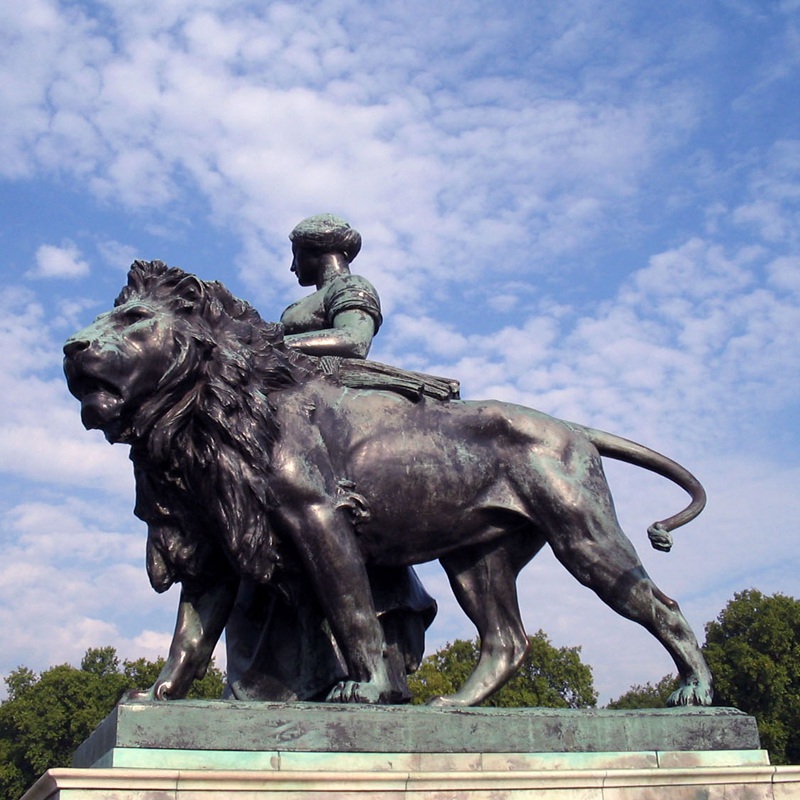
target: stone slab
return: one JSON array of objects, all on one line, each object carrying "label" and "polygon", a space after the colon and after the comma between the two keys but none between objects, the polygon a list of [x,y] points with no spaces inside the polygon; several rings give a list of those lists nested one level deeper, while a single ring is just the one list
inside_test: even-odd
[{"label": "stone slab", "polygon": [[264,751],[258,752],[175,750],[144,748],[115,748],[104,758],[92,765],[93,768],[135,768],[158,769],[265,770],[341,772],[393,771],[420,772],[451,772],[543,770],[692,768],[697,767],[770,766],[766,750],[685,751],[652,751],[587,753],[333,753]]},{"label": "stone slab", "polygon": [[759,750],[760,746],[755,719],[734,709],[718,708],[660,709],[645,710],[569,709],[432,708],[423,706],[373,706],[296,703],[252,703],[236,701],[176,701],[119,705],[76,752],[73,765],[86,768],[99,763],[115,748],[139,748],[164,750],[263,752],[412,753],[589,753],[593,752]]},{"label": "stone slab", "polygon": [[322,772],[200,771],[129,769],[51,769],[24,795],[23,800],[224,800],[275,800],[290,797],[294,800],[388,800],[517,800],[534,797],[538,800],[800,800],[800,767],[701,767],[681,769],[501,771],[433,772]]}]

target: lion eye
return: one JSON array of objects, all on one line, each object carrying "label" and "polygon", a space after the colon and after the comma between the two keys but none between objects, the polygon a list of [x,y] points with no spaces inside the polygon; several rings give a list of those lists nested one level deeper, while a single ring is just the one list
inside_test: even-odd
[{"label": "lion eye", "polygon": [[148,309],[144,307],[133,307],[125,310],[124,315],[126,322],[132,324],[152,317],[152,312]]}]

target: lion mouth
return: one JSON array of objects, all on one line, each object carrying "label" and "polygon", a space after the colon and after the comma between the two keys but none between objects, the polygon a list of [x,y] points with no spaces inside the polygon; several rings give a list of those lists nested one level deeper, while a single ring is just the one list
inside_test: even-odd
[{"label": "lion mouth", "polygon": [[68,387],[70,391],[81,403],[81,419],[85,428],[107,431],[118,418],[123,404],[123,398],[120,389],[108,380],[98,377],[77,372],[65,365]]},{"label": "lion mouth", "polygon": [[96,377],[84,375],[78,375],[69,380],[68,385],[71,392],[76,398],[82,401],[89,396],[100,393],[118,397],[122,397],[119,389],[109,381]]},{"label": "lion mouth", "polygon": [[103,390],[98,390],[83,397],[81,401],[81,420],[86,429],[98,429],[108,433],[114,428],[119,416],[123,402],[121,397],[110,394]]}]

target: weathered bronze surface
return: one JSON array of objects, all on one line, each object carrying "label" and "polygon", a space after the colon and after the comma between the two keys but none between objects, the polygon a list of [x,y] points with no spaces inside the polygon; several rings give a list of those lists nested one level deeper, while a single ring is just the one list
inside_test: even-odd
[{"label": "weathered bronze surface", "polygon": [[[439,558],[457,599],[480,633],[482,653],[475,671],[454,695],[435,700],[440,705],[464,706],[478,703],[506,682],[523,658],[527,642],[516,599],[516,574],[547,543],[564,566],[617,612],[647,628],[671,654],[682,679],[671,704],[709,704],[712,680],[694,635],[677,605],[654,585],[616,519],[600,456],[624,460],[661,474],[685,488],[693,498],[685,510],[649,528],[652,545],[669,550],[669,531],[693,519],[703,508],[706,496],[696,478],[670,459],[625,439],[508,403],[434,400],[422,394],[414,399],[390,390],[350,388],[324,370],[319,360],[285,344],[281,325],[270,324],[222,287],[158,262],[135,262],[115,308],[69,339],[64,348],[68,387],[81,402],[84,426],[102,430],[109,441],[130,444],[137,486],[136,514],[148,523],[148,573],[159,592],[176,582],[183,584],[178,619],[168,660],[149,697],[181,698],[204,669],[242,591],[265,592],[285,609],[314,603],[309,624],[330,632],[330,648],[340,653],[343,672],[326,690],[329,701],[391,703],[404,699],[392,674],[391,643],[379,620],[368,570],[403,567]],[[251,622],[261,626],[269,612]]]},{"label": "weathered bronze surface", "polygon": [[760,744],[755,718],[730,708],[706,708],[621,710],[480,708],[476,709],[449,709],[420,706],[357,708],[328,704],[239,703],[235,708],[223,701],[183,701],[171,703],[120,704],[76,752],[73,763],[77,767],[92,767],[115,748],[156,750],[304,752],[373,753],[592,753],[605,752],[759,750]]}]

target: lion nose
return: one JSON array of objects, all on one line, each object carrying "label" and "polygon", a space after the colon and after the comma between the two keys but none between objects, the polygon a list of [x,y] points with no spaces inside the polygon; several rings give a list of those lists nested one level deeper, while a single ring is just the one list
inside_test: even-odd
[{"label": "lion nose", "polygon": [[70,338],[64,345],[63,349],[65,356],[69,357],[89,348],[89,343],[87,340],[80,338]]}]

